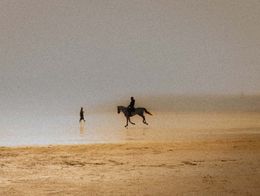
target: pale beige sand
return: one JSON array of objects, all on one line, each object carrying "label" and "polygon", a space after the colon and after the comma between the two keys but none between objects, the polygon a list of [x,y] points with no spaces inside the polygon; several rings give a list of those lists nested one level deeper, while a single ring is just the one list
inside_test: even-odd
[{"label": "pale beige sand", "polygon": [[0,195],[120,195],[260,195],[260,135],[241,135],[233,137],[213,139],[205,141],[195,141],[163,143],[150,143],[146,142],[140,143],[114,144],[59,146],[14,148],[0,148]]}]

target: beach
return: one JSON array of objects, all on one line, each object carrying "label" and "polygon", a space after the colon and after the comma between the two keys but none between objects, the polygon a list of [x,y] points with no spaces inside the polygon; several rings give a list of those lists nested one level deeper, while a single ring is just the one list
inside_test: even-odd
[{"label": "beach", "polygon": [[83,0],[75,1],[63,0],[0,0],[0,178],[0,196],[104,196],[230,196],[260,196],[260,19],[260,0],[165,0],[161,1]]},{"label": "beach", "polygon": [[121,195],[259,195],[260,191],[260,134],[233,134],[224,137],[196,140],[165,142],[150,142],[146,141],[109,144],[66,145],[15,147],[0,147],[0,195]]}]

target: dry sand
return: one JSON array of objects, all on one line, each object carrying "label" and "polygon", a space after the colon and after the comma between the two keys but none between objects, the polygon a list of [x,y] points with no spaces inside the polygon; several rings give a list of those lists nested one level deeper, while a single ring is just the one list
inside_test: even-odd
[{"label": "dry sand", "polygon": [[32,147],[8,148],[4,147],[0,148],[0,195],[120,195],[260,195],[260,134],[253,135],[240,135],[204,141],[170,142],[165,143],[161,142],[154,143],[148,142],[117,144],[76,145],[64,146]]}]

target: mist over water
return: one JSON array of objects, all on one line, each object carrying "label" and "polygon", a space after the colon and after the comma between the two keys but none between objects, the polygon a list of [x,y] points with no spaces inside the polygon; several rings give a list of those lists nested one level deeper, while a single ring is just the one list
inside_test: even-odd
[{"label": "mist over water", "polygon": [[119,99],[97,106],[88,105],[89,107],[84,106],[86,123],[79,123],[79,113],[80,107],[76,108],[74,104],[66,105],[61,108],[55,107],[39,108],[35,107],[34,110],[21,110],[21,108],[0,113],[0,146],[38,145],[61,144],[76,144],[99,143],[146,141],[176,141],[184,139],[198,139],[208,137],[214,137],[225,134],[239,134],[260,133],[260,100],[259,96],[189,96],[144,97],[136,97],[136,107],[146,107],[153,115],[146,114],[146,120],[149,124],[148,126],[142,123],[142,119],[136,115],[130,119],[137,124],[134,126],[130,124],[128,129],[125,128],[126,120],[122,113],[118,114],[116,105],[128,105],[128,99]]},{"label": "mist over water", "polygon": [[[201,130],[207,122],[214,122],[211,115],[200,115],[204,113],[253,112],[256,116],[260,111],[259,93],[260,89],[260,43],[260,2],[253,0],[248,1],[240,0],[235,2],[225,0],[211,1],[123,1],[119,0],[107,1],[53,1],[47,0],[43,1],[26,0],[22,1],[0,1],[0,145],[16,145],[101,142],[167,139],[175,139],[184,135],[193,135],[188,130]],[[126,130],[124,126],[125,120],[123,116],[116,113],[116,105],[128,106],[131,95],[136,98],[137,106],[145,107],[155,115],[147,117],[148,127],[142,124],[140,119],[132,118],[139,124]],[[86,127],[79,127],[78,118],[80,106],[86,109]],[[254,115],[251,126],[253,131],[258,128]],[[216,116],[217,127],[223,123],[220,116]],[[183,126],[190,123],[195,129]],[[180,117],[179,113],[188,113]],[[239,124],[240,116],[236,117]],[[234,124],[233,128],[240,127]],[[230,95],[242,95],[233,97]]]},{"label": "mist over water", "polygon": [[29,119],[12,120],[8,121],[0,130],[0,146],[14,146],[62,144],[78,144],[101,143],[133,142],[140,141],[171,141],[194,140],[209,138],[217,139],[218,136],[246,134],[260,134],[260,113],[250,113],[245,112],[239,113],[230,113],[226,112],[222,113],[206,112],[154,112],[152,116],[146,115],[146,119],[149,124],[148,126],[142,123],[142,119],[136,116],[131,119],[137,124],[135,126],[131,125],[126,130],[125,126],[125,119],[122,114],[112,113],[107,113],[87,114],[85,118],[86,122],[78,123],[78,116],[57,116],[42,118],[37,121],[32,121],[24,122]]}]

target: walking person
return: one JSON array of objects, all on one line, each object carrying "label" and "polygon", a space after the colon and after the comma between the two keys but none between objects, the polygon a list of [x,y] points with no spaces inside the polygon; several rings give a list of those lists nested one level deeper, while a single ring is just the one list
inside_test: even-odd
[{"label": "walking person", "polygon": [[81,122],[83,120],[85,122],[84,116],[84,112],[83,107],[81,107],[80,114],[80,118],[79,122]]}]

